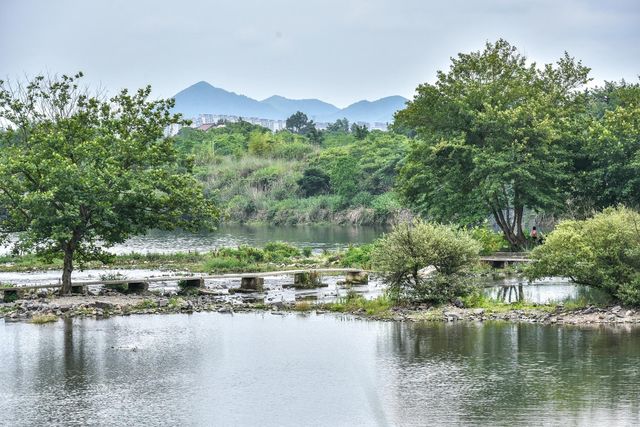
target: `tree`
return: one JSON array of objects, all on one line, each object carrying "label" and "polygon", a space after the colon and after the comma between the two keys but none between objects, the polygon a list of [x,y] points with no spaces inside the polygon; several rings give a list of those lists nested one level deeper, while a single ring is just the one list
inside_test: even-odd
[{"label": "tree", "polygon": [[[417,220],[399,224],[388,234],[378,240],[375,244],[372,256],[372,263],[375,269],[382,271],[392,298],[397,301],[407,300],[437,302],[451,301],[457,297],[463,296],[468,292],[469,288],[465,280],[470,267],[476,262],[480,247],[466,232],[453,229],[448,226]],[[433,267],[433,274],[425,274],[422,270],[428,267]]]},{"label": "tree", "polygon": [[369,131],[366,125],[364,124],[360,125],[354,122],[351,126],[351,131],[354,136],[357,140],[362,140],[366,138],[369,133]]},{"label": "tree", "polygon": [[628,206],[640,206],[640,85],[623,82],[619,83],[606,83],[604,87],[593,90],[589,97],[590,115],[584,123],[581,144],[575,148],[575,177],[572,189],[572,202],[580,217],[584,212],[591,213],[594,209],[599,210],[622,203]]},{"label": "tree", "polygon": [[213,227],[218,215],[217,210],[203,196],[201,187],[191,175],[191,163],[179,157],[172,140],[163,136],[164,129],[171,124],[185,123],[180,116],[171,114],[173,100],[149,100],[151,89],[147,87],[132,94],[125,90],[108,100],[79,87],[80,73],[74,76],[50,77],[39,76],[23,85],[0,82],[0,119],[7,123],[7,130],[1,134],[0,171],[0,204],[7,212],[0,220],[0,231],[5,238],[10,232],[19,232],[18,247],[49,257],[61,255],[63,259],[62,293],[70,293],[73,264],[107,257],[102,249],[152,228],[171,229],[178,227],[191,230]]},{"label": "tree", "polygon": [[571,171],[571,154],[567,143],[574,138],[572,122],[584,109],[584,94],[579,91],[588,80],[589,69],[566,54],[555,65],[547,64],[540,70],[503,39],[493,43],[487,43],[484,51],[457,55],[447,73],[439,71],[436,83],[419,85],[415,99],[404,109],[396,114],[397,127],[414,129],[419,137],[413,144],[399,178],[399,190],[418,211],[435,219],[454,220],[464,224],[479,223],[491,214],[512,247],[522,247],[526,241],[522,223],[525,209],[551,211],[562,209],[566,199]]},{"label": "tree", "polygon": [[294,133],[301,134],[306,134],[311,128],[315,128],[315,125],[313,121],[308,119],[307,115],[300,111],[298,111],[285,120],[286,129],[287,129]]},{"label": "tree", "polygon": [[330,177],[321,169],[315,167],[311,167],[304,170],[302,177],[297,182],[301,192],[304,197],[309,197],[327,193],[330,189]]},{"label": "tree", "polygon": [[569,277],[577,283],[601,288],[622,301],[629,304],[640,305],[640,213],[627,208],[621,207],[607,209],[586,220],[564,220],[547,237],[544,244],[534,249],[531,255],[536,261],[528,269],[527,273],[530,279],[553,276]]},{"label": "tree", "polygon": [[349,122],[347,118],[342,118],[344,119],[337,119],[336,122],[332,123],[328,125],[326,131],[330,133],[340,133],[338,132],[347,133],[350,131]]}]

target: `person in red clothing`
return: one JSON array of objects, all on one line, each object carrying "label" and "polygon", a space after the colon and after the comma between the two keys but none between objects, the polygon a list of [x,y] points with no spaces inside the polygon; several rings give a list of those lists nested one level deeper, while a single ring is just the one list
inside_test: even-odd
[{"label": "person in red clothing", "polygon": [[534,240],[534,243],[540,243],[540,237],[538,233],[537,228],[536,226],[533,226],[530,235],[533,240]]}]

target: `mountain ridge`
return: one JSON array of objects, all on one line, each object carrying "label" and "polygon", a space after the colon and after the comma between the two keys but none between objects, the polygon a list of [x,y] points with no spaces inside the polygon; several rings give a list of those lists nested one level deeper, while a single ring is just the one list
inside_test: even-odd
[{"label": "mountain ridge", "polygon": [[234,115],[244,117],[253,117],[276,120],[284,120],[297,111],[301,111],[317,122],[332,122],[338,119],[346,118],[351,121],[376,122],[388,123],[392,121],[395,111],[402,109],[408,100],[398,95],[390,96],[371,101],[367,100],[361,100],[341,109],[334,105],[316,98],[300,99],[291,99],[278,95],[273,95],[260,101],[244,95],[216,87],[205,81],[200,81],[176,93],[174,97],[176,103],[173,112],[181,113],[186,117],[195,117],[202,114]]}]

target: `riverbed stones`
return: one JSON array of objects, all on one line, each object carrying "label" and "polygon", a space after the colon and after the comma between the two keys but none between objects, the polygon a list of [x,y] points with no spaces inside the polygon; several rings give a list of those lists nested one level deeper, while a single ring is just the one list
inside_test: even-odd
[{"label": "riverbed stones", "polygon": [[347,272],[345,278],[345,284],[350,285],[364,285],[368,284],[369,277],[367,273],[359,271],[361,272]]}]

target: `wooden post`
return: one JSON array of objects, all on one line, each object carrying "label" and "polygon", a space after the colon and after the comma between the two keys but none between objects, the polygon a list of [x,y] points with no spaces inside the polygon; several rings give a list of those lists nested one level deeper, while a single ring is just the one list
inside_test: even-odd
[{"label": "wooden post", "polygon": [[264,278],[260,277],[241,277],[241,289],[246,290],[253,290],[261,292],[264,290]]},{"label": "wooden post", "polygon": [[294,288],[316,288],[321,286],[321,277],[319,273],[312,271],[308,272],[296,273],[294,275]]},{"label": "wooden post", "polygon": [[358,285],[364,285],[368,284],[369,277],[367,273],[365,272],[360,271],[356,272],[347,272],[345,278],[345,283],[349,285],[357,284]]},{"label": "wooden post", "polygon": [[138,282],[128,282],[127,285],[129,294],[130,293],[140,293],[148,291],[149,283],[144,281],[140,281]]}]

